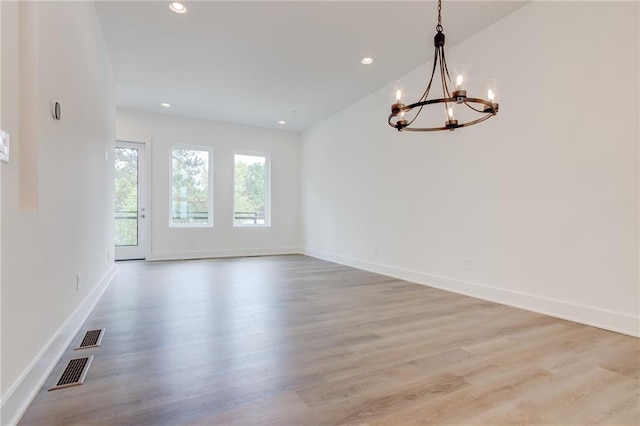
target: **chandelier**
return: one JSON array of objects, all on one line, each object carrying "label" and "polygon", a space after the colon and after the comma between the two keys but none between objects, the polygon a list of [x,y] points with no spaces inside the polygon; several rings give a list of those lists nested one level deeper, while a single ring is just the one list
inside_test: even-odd
[{"label": "chandelier", "polygon": [[[438,0],[438,18],[434,40],[435,49],[433,66],[429,82],[423,94],[417,102],[406,105],[402,102],[402,89],[400,85],[396,89],[396,100],[391,107],[391,113],[388,118],[388,124],[400,131],[417,131],[422,132],[448,130],[452,131],[458,128],[470,126],[484,121],[498,113],[499,105],[496,101],[496,91],[495,79],[487,85],[487,99],[469,97],[465,88],[465,76],[463,70],[454,70],[454,77],[452,81],[446,61],[444,48],[445,42],[445,37],[441,20],[441,0]],[[436,125],[432,127],[411,127],[425,106],[439,104],[444,107],[444,126]],[[442,88],[442,98],[428,99],[436,73],[437,68],[439,72]],[[465,117],[471,115],[470,119],[458,120],[460,108],[469,110],[472,114],[465,112]]]}]

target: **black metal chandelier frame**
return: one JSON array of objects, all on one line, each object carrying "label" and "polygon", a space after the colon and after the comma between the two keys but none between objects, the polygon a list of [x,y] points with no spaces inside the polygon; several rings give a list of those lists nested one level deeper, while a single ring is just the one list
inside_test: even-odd
[{"label": "black metal chandelier frame", "polygon": [[[444,47],[445,43],[441,15],[441,0],[438,0],[438,21],[434,41],[435,49],[433,66],[430,79],[425,91],[417,102],[407,105],[398,101],[391,106],[391,113],[388,118],[389,125],[400,131],[410,131],[423,132],[448,130],[452,131],[458,128],[467,127],[484,121],[491,117],[496,115],[499,109],[499,104],[490,100],[468,97],[466,90],[460,89],[450,91],[449,86],[453,86],[446,61]],[[445,112],[449,112],[449,104],[463,104],[472,110],[483,115],[474,120],[461,122],[449,115],[445,125],[440,127],[411,127],[426,105],[445,104]],[[443,98],[427,99],[433,83],[437,68],[439,70],[443,93]],[[410,121],[405,118],[406,113],[417,108],[417,113]]]}]

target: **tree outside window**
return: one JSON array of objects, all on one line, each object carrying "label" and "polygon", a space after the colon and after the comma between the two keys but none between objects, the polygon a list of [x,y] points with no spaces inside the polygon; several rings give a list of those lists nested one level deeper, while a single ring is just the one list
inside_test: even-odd
[{"label": "tree outside window", "polygon": [[234,191],[234,226],[270,226],[269,209],[269,167],[268,154],[243,154],[235,154]]},{"label": "tree outside window", "polygon": [[171,209],[170,226],[212,226],[212,177],[210,168],[211,162],[211,150],[207,148],[202,149],[174,147],[172,151],[171,186]]}]

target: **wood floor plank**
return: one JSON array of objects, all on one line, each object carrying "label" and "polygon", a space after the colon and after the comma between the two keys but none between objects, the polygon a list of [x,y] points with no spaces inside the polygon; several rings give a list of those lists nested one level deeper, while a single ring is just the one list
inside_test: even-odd
[{"label": "wood floor plank", "polygon": [[[447,364],[474,357],[472,355],[460,349],[437,354],[373,371],[369,371],[358,375],[352,375],[345,378],[321,383],[309,388],[297,391],[302,400],[310,406],[317,406],[368,393],[379,388],[389,389],[391,383],[395,386],[418,383],[424,376],[432,376],[435,371],[440,371]],[[329,376],[325,375],[327,381]]]},{"label": "wood floor plank", "polygon": [[464,425],[477,424],[589,424],[640,425],[640,339],[630,337],[298,255],[171,262],[118,262],[118,273],[82,329],[107,328],[101,346],[81,351],[95,358],[83,385],[50,392],[46,391],[68,360],[80,353],[74,349],[83,333],[76,337],[24,415],[19,425],[342,425],[356,426],[434,424]]},{"label": "wood floor plank", "polygon": [[[546,424],[556,424],[560,423],[580,425],[585,423],[585,419],[589,419],[589,424],[605,424],[616,418],[615,413],[623,412],[639,403],[637,391],[638,382],[601,368],[594,368],[584,371],[579,375],[562,376],[554,375],[545,392],[531,392],[522,395],[517,402],[518,406],[517,410],[511,410],[511,417],[522,416],[526,413],[536,413],[537,421]],[[481,420],[489,424],[499,421],[499,417],[491,416]]]},{"label": "wood floor plank", "polygon": [[452,424],[456,425],[473,424],[476,418],[486,412],[492,410],[513,400],[514,396],[531,389],[542,390],[550,381],[552,374],[536,368],[522,366],[518,368],[505,371],[499,376],[494,378],[490,390],[482,387],[470,385],[437,398],[431,399],[412,405],[408,408],[386,416],[377,424],[386,424],[390,425],[399,424]]}]

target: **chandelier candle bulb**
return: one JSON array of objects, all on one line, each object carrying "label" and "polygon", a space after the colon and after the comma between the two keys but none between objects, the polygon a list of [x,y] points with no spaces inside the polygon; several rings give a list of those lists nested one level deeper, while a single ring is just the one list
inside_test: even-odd
[{"label": "chandelier candle bulb", "polygon": [[447,107],[447,120],[445,126],[451,131],[455,130],[456,127],[458,127],[458,120],[454,118],[454,111],[452,106]]},{"label": "chandelier candle bulb", "polygon": [[394,85],[395,99],[395,103],[401,103],[402,93],[404,88],[402,83],[401,80],[397,80]]},{"label": "chandelier candle bulb", "polygon": [[462,64],[458,63],[453,68],[453,72],[451,75],[453,85],[455,90],[464,90],[468,84],[468,67],[466,64]]},{"label": "chandelier candle bulb", "polygon": [[453,77],[454,89],[451,96],[456,98],[456,103],[460,104],[464,102],[467,95],[467,93],[464,87],[465,82],[466,78],[465,77],[466,72],[461,68],[454,69]]},{"label": "chandelier candle bulb", "polygon": [[487,84],[486,86],[487,96],[488,100],[493,103],[496,102],[498,87],[496,79],[490,79]]},{"label": "chandelier candle bulb", "polygon": [[450,122],[456,121],[454,113],[454,110],[452,106],[450,106],[446,109],[447,117],[447,123],[452,123]]},{"label": "chandelier candle bulb", "polygon": [[405,111],[403,110],[401,110],[399,119],[397,122],[399,132],[403,127],[406,127],[408,123],[405,117]]},{"label": "chandelier candle bulb", "polygon": [[463,84],[464,78],[462,74],[458,73],[455,78],[455,86],[456,90],[461,90],[463,86]]},{"label": "chandelier candle bulb", "polygon": [[395,85],[395,101],[392,106],[392,113],[395,117],[396,116],[402,111],[405,106],[402,102],[402,97],[403,87],[399,80],[398,80]]},{"label": "chandelier candle bulb", "polygon": [[497,83],[495,79],[491,79],[486,87],[487,97],[492,106],[485,105],[484,112],[489,112],[495,115],[498,110],[498,103],[496,102],[497,96]]}]

